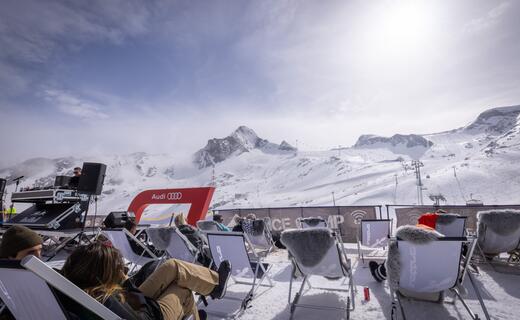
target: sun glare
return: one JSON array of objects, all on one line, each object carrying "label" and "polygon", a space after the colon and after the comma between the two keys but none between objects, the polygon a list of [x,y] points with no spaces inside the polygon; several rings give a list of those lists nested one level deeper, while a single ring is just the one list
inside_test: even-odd
[{"label": "sun glare", "polygon": [[434,10],[430,2],[416,1],[392,1],[383,6],[378,7],[368,18],[365,24],[368,32],[368,37],[367,41],[372,44],[371,51],[379,53],[394,54],[400,54],[405,53],[412,54],[423,50],[434,38],[435,25]]}]

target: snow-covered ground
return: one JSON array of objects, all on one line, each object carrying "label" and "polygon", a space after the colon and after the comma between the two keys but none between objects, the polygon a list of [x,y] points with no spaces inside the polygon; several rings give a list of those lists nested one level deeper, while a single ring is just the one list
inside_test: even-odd
[{"label": "snow-covered ground", "polygon": [[[247,309],[240,318],[244,320],[274,319],[279,320],[290,318],[290,309],[288,305],[288,296],[291,267],[285,250],[278,250],[269,256],[267,260],[273,265],[270,273],[276,285],[272,288],[260,288],[260,294],[253,302],[251,308]],[[492,319],[520,319],[520,269],[518,275],[498,273],[486,265],[481,265],[480,270],[480,275],[475,275],[476,281],[484,298],[485,303]],[[372,277],[368,268],[363,266],[357,258],[357,252],[352,245],[348,245],[348,256],[353,260],[354,268],[354,278],[357,290],[355,310],[351,314],[351,319],[390,319],[391,301],[387,284],[376,282]],[[446,303],[441,304],[403,299],[404,308],[408,319],[471,319],[460,301],[453,304]],[[303,303],[341,307],[346,305],[348,293],[310,289],[299,302]],[[303,320],[326,319],[345,319],[345,314],[340,311],[319,310],[297,307],[293,319]],[[471,309],[479,315],[481,319],[485,318],[467,277],[465,285],[468,291],[465,298]],[[238,304],[224,300],[217,303],[210,301],[209,310],[224,312],[232,312]],[[314,286],[329,287],[338,287],[341,281],[329,281],[319,277],[311,278],[311,282]],[[247,288],[240,285],[234,285],[229,287],[230,295],[238,294]],[[364,286],[369,288],[371,297],[370,301],[364,301],[363,290]],[[225,317],[210,315],[209,319],[221,319]],[[296,281],[292,288],[300,287],[301,282]]]}]

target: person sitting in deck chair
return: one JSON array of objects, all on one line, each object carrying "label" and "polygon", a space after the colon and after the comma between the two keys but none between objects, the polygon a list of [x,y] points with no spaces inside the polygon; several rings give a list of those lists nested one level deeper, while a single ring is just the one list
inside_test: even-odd
[{"label": "person sitting in deck chair", "polygon": [[[254,213],[250,213],[244,218],[237,216],[234,217],[235,221],[235,225],[232,229],[233,232],[244,232],[251,231],[252,227],[252,221],[256,220],[256,216]],[[249,230],[244,230],[244,228],[248,229]]]},{"label": "person sitting in deck chair", "polygon": [[[0,259],[20,260],[29,255],[33,255],[41,259],[42,243],[42,238],[34,231],[24,226],[15,225],[9,228],[3,235],[0,245]],[[0,314],[0,319],[15,319],[7,308]]]},{"label": "person sitting in deck chair", "polygon": [[76,285],[124,319],[150,319],[179,320],[191,315],[197,320],[205,318],[205,312],[197,312],[193,291],[205,296],[210,296],[214,299],[220,299],[224,297],[228,280],[231,273],[231,266],[228,260],[222,262],[217,273],[207,268],[171,258],[162,264],[137,288],[128,281],[124,269],[124,263],[120,252],[107,241],[102,242],[98,241],[86,246],[79,247],[70,255],[62,269],[62,274]]},{"label": "person sitting in deck chair", "polygon": [[[141,255],[148,258],[153,258],[144,250],[145,249],[134,241],[134,240],[127,236],[129,240],[130,245],[134,253]],[[130,219],[125,222],[124,228],[130,232],[131,234],[135,236],[137,232],[137,228],[138,224],[132,219]],[[156,250],[153,245],[147,244],[146,243],[147,248],[157,256],[160,256],[164,253],[160,250]],[[143,239],[138,239],[141,240]]]},{"label": "person sitting in deck chair", "polygon": [[190,242],[194,246],[202,253],[198,256],[197,261],[208,268],[211,264],[211,252],[210,254],[209,249],[205,244],[204,239],[200,231],[188,224],[187,224],[183,213],[178,214],[180,215],[175,216],[174,221],[175,224],[178,229]]},{"label": "person sitting in deck chair", "polygon": [[214,214],[216,215],[213,215],[213,221],[216,222],[220,231],[232,231],[223,223],[224,221],[222,215],[218,214]]},{"label": "person sitting in deck chair", "polygon": [[41,259],[42,243],[42,238],[34,231],[24,226],[15,225],[9,228],[3,235],[0,246],[0,258],[3,259],[20,260],[29,255],[33,255]]},{"label": "person sitting in deck chair", "polygon": [[[417,227],[423,228],[439,234],[435,229],[436,222],[438,213],[446,213],[441,208],[434,213],[426,213],[420,216],[418,220]],[[385,265],[386,261],[384,261],[380,264],[375,261],[370,261],[369,266],[371,273],[373,277],[377,282],[381,282],[387,279],[387,274]]]}]

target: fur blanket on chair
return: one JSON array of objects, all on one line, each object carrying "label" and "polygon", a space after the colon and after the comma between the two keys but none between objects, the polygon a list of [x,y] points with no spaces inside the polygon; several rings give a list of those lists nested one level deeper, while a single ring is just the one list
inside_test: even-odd
[{"label": "fur blanket on chair", "polygon": [[477,234],[481,235],[481,232],[478,232],[481,229],[485,226],[490,229],[497,234],[506,236],[514,232],[520,228],[520,210],[506,209],[502,210],[498,210],[482,211],[477,213],[478,227],[477,226]]},{"label": "fur blanket on chair", "polygon": [[325,222],[325,220],[321,218],[314,217],[310,217],[308,218],[304,218],[301,220],[307,224],[307,225],[311,226],[315,226],[322,222]]},{"label": "fur blanket on chair", "polygon": [[174,232],[174,228],[150,228],[145,232],[147,232],[151,239],[155,248],[159,250],[165,250],[168,246],[170,242],[171,238],[171,233]]},{"label": "fur blanket on chair", "polygon": [[313,267],[319,264],[325,256],[331,246],[335,245],[335,239],[331,232],[331,230],[326,228],[315,228],[309,229],[288,230],[281,233],[281,241],[284,246],[285,245],[298,264],[307,267]]},{"label": "fur blanket on chair", "polygon": [[438,214],[437,220],[436,222],[437,224],[446,225],[451,223],[461,216],[459,214],[451,213],[440,213],[442,214]]},{"label": "fur blanket on chair", "polygon": [[[436,240],[443,235],[433,230],[429,230],[427,229],[409,225],[399,227],[396,231],[396,238],[414,243],[421,244]],[[386,262],[386,266],[388,282],[391,289],[397,290],[400,277],[400,258],[396,240],[392,241],[389,246],[388,258]]]}]

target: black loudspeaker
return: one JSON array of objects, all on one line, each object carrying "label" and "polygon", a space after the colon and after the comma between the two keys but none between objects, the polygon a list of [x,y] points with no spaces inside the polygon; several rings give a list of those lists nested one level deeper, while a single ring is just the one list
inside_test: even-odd
[{"label": "black loudspeaker", "polygon": [[0,177],[0,199],[2,199],[5,189],[6,185],[6,179],[1,179]]},{"label": "black loudspeaker", "polygon": [[99,163],[94,163],[85,162],[83,165],[81,174],[77,190],[78,192],[85,193],[93,195],[100,195],[102,191],[106,170],[106,165]]},{"label": "black loudspeaker", "polygon": [[135,216],[133,212],[121,211],[113,211],[115,212],[110,212],[109,215],[105,218],[104,223],[105,227],[110,228],[122,228],[124,227],[126,222],[130,220],[134,220],[135,222]]},{"label": "black loudspeaker", "polygon": [[54,187],[66,187],[68,186],[71,179],[71,177],[67,176],[56,176],[54,184]]}]

